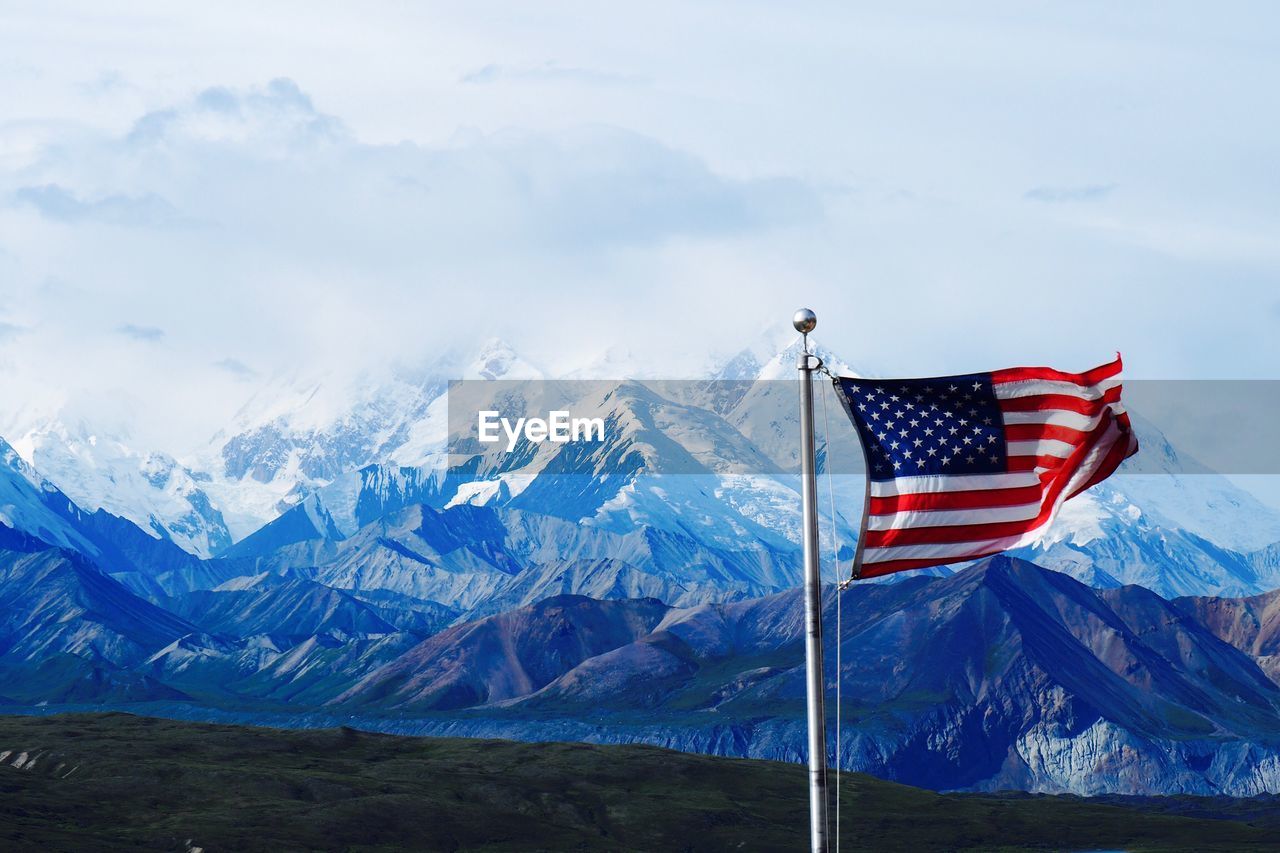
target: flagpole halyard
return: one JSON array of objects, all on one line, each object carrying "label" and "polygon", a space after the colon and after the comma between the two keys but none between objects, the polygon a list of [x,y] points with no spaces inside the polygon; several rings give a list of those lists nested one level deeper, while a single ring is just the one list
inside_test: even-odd
[{"label": "flagpole halyard", "polygon": [[798,363],[801,379],[800,387],[802,526],[806,644],[806,677],[811,853],[827,853],[827,758],[825,726],[821,583],[819,567],[816,485],[816,464],[812,373],[821,368],[821,360],[808,352],[807,336],[816,326],[816,315],[810,309],[801,309],[793,316],[793,326],[803,335],[803,344]]}]

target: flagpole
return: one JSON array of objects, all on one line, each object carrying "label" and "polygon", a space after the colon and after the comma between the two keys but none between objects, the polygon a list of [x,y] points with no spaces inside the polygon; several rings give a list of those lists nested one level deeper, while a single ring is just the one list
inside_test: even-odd
[{"label": "flagpole", "polygon": [[821,582],[819,570],[816,494],[816,464],[812,373],[821,366],[821,361],[808,353],[807,336],[816,326],[816,315],[810,309],[800,309],[793,317],[793,326],[803,335],[803,344],[798,363],[800,374],[801,472],[803,525],[802,529],[806,640],[806,676],[811,847],[812,853],[827,853],[827,772],[824,697]]}]

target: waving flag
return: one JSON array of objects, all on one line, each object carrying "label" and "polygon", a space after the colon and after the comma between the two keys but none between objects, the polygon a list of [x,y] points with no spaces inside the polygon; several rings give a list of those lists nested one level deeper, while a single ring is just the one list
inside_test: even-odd
[{"label": "waving flag", "polygon": [[891,380],[835,378],[836,393],[857,429],[868,463],[869,490],[857,563],[864,578],[991,555],[1035,541],[1055,517],[1063,502],[1111,475],[1125,458],[1137,452],[1137,442],[1121,402],[1121,359],[1079,375],[1045,368],[1018,368],[939,378]]}]

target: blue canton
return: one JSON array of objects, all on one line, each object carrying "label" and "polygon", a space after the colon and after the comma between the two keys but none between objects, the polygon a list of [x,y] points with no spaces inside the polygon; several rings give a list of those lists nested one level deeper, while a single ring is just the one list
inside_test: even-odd
[{"label": "blue canton", "polygon": [[902,476],[1004,473],[1007,469],[1007,451],[1002,414],[988,373],[939,378],[900,380],[870,380],[839,378],[836,383],[842,402],[856,424],[866,453],[870,479],[882,481]]}]

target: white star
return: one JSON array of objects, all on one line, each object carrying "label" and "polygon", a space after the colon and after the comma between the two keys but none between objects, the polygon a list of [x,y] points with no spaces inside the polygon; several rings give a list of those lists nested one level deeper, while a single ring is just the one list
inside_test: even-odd
[{"label": "white star", "polygon": [[973,391],[980,391],[982,387],[982,383],[978,381],[975,381],[972,386]]}]

